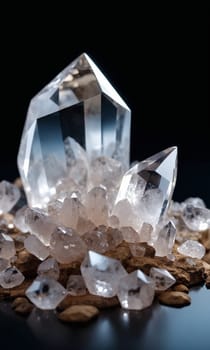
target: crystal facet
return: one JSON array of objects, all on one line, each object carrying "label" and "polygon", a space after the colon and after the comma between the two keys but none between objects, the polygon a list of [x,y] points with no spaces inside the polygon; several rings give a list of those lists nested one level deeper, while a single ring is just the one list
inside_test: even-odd
[{"label": "crystal facet", "polygon": [[55,309],[61,301],[65,298],[66,294],[66,290],[62,285],[52,278],[44,276],[41,276],[37,277],[26,291],[26,295],[33,304],[37,307],[41,309],[48,310]]},{"label": "crystal facet", "polygon": [[175,239],[176,233],[176,228],[173,222],[171,221],[169,221],[163,228],[162,227],[158,233],[158,235],[157,239],[154,243],[154,246],[156,253],[157,256],[161,256],[161,257],[170,255],[171,254]]},{"label": "crystal facet", "polygon": [[79,295],[84,295],[88,292],[87,291],[83,277],[80,275],[70,275],[67,282],[67,287],[66,287],[69,294],[74,296]]},{"label": "crystal facet", "polygon": [[15,247],[13,239],[8,235],[2,232],[0,232],[0,258],[6,259],[8,260],[14,256],[16,252],[15,249]]},{"label": "crystal facet", "polygon": [[50,219],[49,217],[39,210],[35,210],[27,208],[25,216],[26,214],[25,220],[30,232],[34,235],[45,245],[49,245],[52,233],[55,230],[56,226]]},{"label": "crystal facet", "polygon": [[54,280],[58,280],[60,274],[59,267],[57,261],[53,258],[48,258],[40,264],[37,271],[38,275],[40,275],[50,277],[56,279]]},{"label": "crystal facet", "polygon": [[9,267],[5,270],[0,273],[0,284],[3,288],[7,288],[9,289],[20,285],[24,281],[24,277],[22,273],[15,267],[13,266],[14,267]]},{"label": "crystal facet", "polygon": [[26,250],[36,257],[41,260],[45,260],[49,255],[49,248],[44,245],[43,244],[35,235],[29,235],[24,241],[24,245]]},{"label": "crystal facet", "polygon": [[[132,168],[127,171],[123,177],[119,191],[115,203],[116,206],[113,211],[114,215],[118,216],[122,227],[124,224],[124,210],[119,210],[119,204],[126,200],[129,202],[126,205],[130,204],[129,213],[131,212],[135,219],[133,223],[131,226],[139,232],[143,223],[151,224],[154,228],[165,213],[171,199],[175,185],[177,169],[177,147],[171,147],[137,164]],[[135,217],[139,217],[139,222],[138,222]]]},{"label": "crystal facet", "polygon": [[192,240],[187,240],[177,248],[178,252],[183,255],[188,256],[192,258],[202,259],[202,258],[205,254],[205,247],[200,243],[196,241]]},{"label": "crystal facet", "polygon": [[153,302],[154,296],[155,291],[154,284],[151,278],[147,276],[140,270],[137,270],[120,279],[117,295],[121,304],[122,308],[134,310],[140,310],[150,306]]},{"label": "crystal facet", "polygon": [[155,289],[160,291],[165,290],[172,286],[176,281],[176,279],[172,276],[170,272],[169,273],[166,269],[162,269],[153,267],[150,270],[150,276],[153,281],[155,284]]},{"label": "crystal facet", "polygon": [[72,229],[68,229],[63,227],[58,227],[53,233],[51,238],[50,245],[50,252],[53,257],[60,263],[66,264],[75,261],[79,261],[83,259],[85,255],[87,249],[85,244],[78,234]]},{"label": "crystal facet", "polygon": [[20,190],[14,185],[6,181],[1,181],[0,184],[0,213],[6,213],[10,211],[20,198]]},{"label": "crystal facet", "polygon": [[[72,160],[72,145],[66,145],[66,138],[70,137],[80,144],[87,152],[90,159],[100,156],[106,156],[122,161],[128,168],[129,158],[130,132],[130,112],[129,108],[87,54],[82,54],[56,77],[31,100],[23,133],[18,158],[19,169],[30,207],[44,207],[55,194],[58,180],[71,176],[69,161],[69,153]],[[75,152],[76,161],[80,160]]]},{"label": "crystal facet", "polygon": [[112,297],[116,295],[119,281],[121,278],[127,275],[126,271],[118,260],[107,257],[92,251],[89,251],[81,265],[81,272],[84,279],[87,287],[90,293],[96,295],[107,297]]},{"label": "crystal facet", "polygon": [[203,207],[195,207],[192,205],[187,205],[184,209],[182,215],[183,220],[185,224],[186,224],[188,228],[194,231],[204,231],[210,228],[210,210]]}]

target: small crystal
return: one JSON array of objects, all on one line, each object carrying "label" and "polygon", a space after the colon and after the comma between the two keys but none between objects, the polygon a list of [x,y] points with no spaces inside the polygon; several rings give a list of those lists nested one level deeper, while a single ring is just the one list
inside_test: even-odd
[{"label": "small crystal", "polygon": [[14,256],[16,252],[15,247],[15,245],[13,239],[8,235],[2,232],[0,232],[0,258],[2,258],[8,260]]},{"label": "small crystal", "polygon": [[29,229],[25,221],[25,216],[27,207],[25,206],[16,211],[14,219],[14,224],[21,232],[25,233],[29,231]]},{"label": "small crystal", "polygon": [[66,264],[70,263],[74,261],[79,261],[83,259],[85,255],[87,249],[85,244],[78,234],[72,229],[68,229],[63,227],[58,227],[53,233],[51,238],[50,245],[50,252],[53,257],[60,263]]},{"label": "small crystal", "polygon": [[[123,177],[116,200],[115,205],[119,204],[122,200],[126,200],[129,202],[135,218],[133,223],[129,225],[139,232],[143,223],[149,223],[155,228],[161,217],[163,217],[169,205],[173,192],[175,186],[177,169],[177,147],[171,147],[139,163],[127,171]],[[123,214],[114,208],[113,214],[119,217],[121,226],[126,226],[121,224],[121,221]],[[136,222],[136,216],[139,216],[139,223]]]},{"label": "small crystal", "polygon": [[37,277],[26,291],[26,295],[33,304],[37,307],[41,309],[48,310],[55,309],[59,304],[65,297],[67,292],[65,288],[59,283],[54,279],[49,277],[44,276],[40,276],[38,277]]},{"label": "small crystal", "polygon": [[86,232],[82,237],[86,245],[89,250],[93,250],[99,253],[104,253],[109,250],[109,241],[106,232],[101,231],[97,229],[89,232]]},{"label": "small crystal", "polygon": [[157,239],[154,243],[154,247],[156,252],[156,256],[162,256],[160,257],[167,256],[171,253],[174,244],[176,233],[176,228],[173,222],[171,221],[170,220],[168,224],[167,224],[159,231]]},{"label": "small crystal", "polygon": [[182,217],[184,222],[188,228],[194,231],[204,231],[210,228],[210,210],[205,208],[197,207],[195,207],[191,205],[187,205],[183,211]]},{"label": "small crystal", "polygon": [[185,206],[188,205],[192,205],[193,207],[202,208],[206,208],[206,206],[204,202],[201,198],[197,197],[189,197],[191,198],[187,198],[183,203]]},{"label": "small crystal", "polygon": [[122,235],[119,230],[111,228],[107,229],[102,227],[99,227],[99,228],[89,232],[85,233],[82,237],[86,244],[88,249],[91,250],[95,251],[99,253],[104,253],[109,250],[115,249],[122,241],[123,239]]},{"label": "small crystal", "polygon": [[84,279],[86,285],[88,289],[91,294],[97,295],[105,297],[112,297],[116,295],[119,281],[119,279],[127,275],[126,271],[118,260],[107,257],[92,251],[89,251],[81,265],[81,272]]},{"label": "small crystal", "polygon": [[82,235],[87,232],[91,231],[95,229],[95,225],[89,220],[81,217],[79,217],[76,230],[79,235]]},{"label": "small crystal", "polygon": [[60,211],[59,220],[61,224],[67,227],[72,227],[70,228],[76,229],[78,224],[79,218],[83,218],[86,219],[86,212],[85,208],[82,204],[78,199],[79,198],[66,198],[63,203],[63,205]]},{"label": "small crystal", "polygon": [[86,203],[87,213],[90,220],[96,225],[105,225],[107,224],[108,216],[108,209],[106,195],[106,191],[104,188],[100,187],[96,187],[87,193],[86,199]]},{"label": "small crystal", "polygon": [[8,267],[9,267],[9,261],[5,259],[1,258],[0,259],[0,272],[4,270]]},{"label": "small crystal", "polygon": [[87,291],[83,277],[80,275],[70,275],[67,282],[67,287],[66,287],[69,294],[74,296],[79,295],[83,295],[87,294]]},{"label": "small crystal", "polygon": [[150,306],[153,302],[155,291],[153,282],[151,278],[147,276],[140,270],[137,270],[120,279],[117,295],[121,304],[122,308],[134,310],[140,310]]},{"label": "small crystal", "polygon": [[26,209],[26,224],[28,225],[30,232],[34,235],[45,245],[49,245],[52,233],[55,230],[56,226],[51,220],[51,219],[42,212],[39,210]]},{"label": "small crystal", "polygon": [[124,239],[126,242],[135,243],[140,241],[140,238],[138,233],[131,227],[121,227],[120,230],[122,234]]},{"label": "small crystal", "polygon": [[53,258],[48,258],[40,264],[37,271],[38,275],[40,275],[53,278],[56,280],[58,280],[60,273],[59,267],[57,261]]},{"label": "small crystal", "polygon": [[156,290],[161,291],[166,290],[173,285],[176,281],[176,279],[172,276],[170,272],[169,273],[166,269],[162,269],[153,267],[150,270],[150,276],[153,281],[154,281],[155,287]]},{"label": "small crystal", "polygon": [[13,266],[14,267],[9,267],[0,273],[0,283],[1,287],[6,288],[12,288],[20,285],[24,281],[24,277],[22,273],[15,267]]},{"label": "small crystal", "polygon": [[18,201],[20,197],[20,190],[14,185],[6,181],[1,181],[0,184],[0,213],[6,213],[10,211]]},{"label": "small crystal", "polygon": [[137,243],[133,244],[129,244],[129,247],[132,255],[136,257],[141,257],[145,256],[146,250],[145,246],[141,243]]},{"label": "small crystal", "polygon": [[192,240],[187,240],[177,248],[177,250],[180,254],[191,257],[192,258],[202,259],[202,258],[205,254],[205,247],[200,243],[196,241]]},{"label": "small crystal", "polygon": [[152,240],[152,236],[153,228],[151,224],[147,223],[144,222],[141,228],[140,233],[140,241],[143,242],[150,242]]},{"label": "small crystal", "polygon": [[43,244],[37,237],[33,235],[29,235],[24,241],[24,245],[26,250],[30,253],[35,256],[39,259],[41,260],[45,260],[49,255],[49,248],[44,245]]}]

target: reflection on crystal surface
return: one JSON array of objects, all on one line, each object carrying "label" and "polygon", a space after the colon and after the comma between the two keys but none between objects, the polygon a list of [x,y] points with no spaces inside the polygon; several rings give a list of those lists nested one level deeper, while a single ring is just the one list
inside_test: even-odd
[{"label": "reflection on crystal surface", "polygon": [[67,293],[65,288],[59,283],[57,281],[50,277],[44,276],[38,276],[33,282],[26,291],[26,295],[33,304],[37,307],[44,310],[48,310],[55,309],[61,301],[65,298],[66,294]]},{"label": "reflection on crystal surface", "polygon": [[177,250],[180,254],[191,257],[192,258],[202,259],[202,258],[205,254],[205,247],[200,243],[196,241],[192,240],[187,240],[177,248]]},{"label": "reflection on crystal surface", "polygon": [[153,301],[154,295],[154,284],[151,278],[147,276],[140,270],[137,270],[120,279],[117,295],[121,304],[122,308],[134,310],[140,310],[145,308],[151,305]]},{"label": "reflection on crystal surface", "polygon": [[[55,194],[58,180],[69,176],[69,147],[66,147],[66,140],[73,139],[86,150],[90,159],[102,155],[120,160],[127,168],[129,161],[130,129],[130,111],[128,107],[87,54],[82,54],[56,77],[31,100],[23,133],[18,158],[18,165],[29,203],[33,207],[44,207]],[[80,161],[75,151],[76,161]],[[68,144],[71,150],[73,145]]]},{"label": "reflection on crystal surface", "polygon": [[[125,214],[123,209],[125,205],[130,207],[128,212],[133,214],[128,216],[130,217],[134,216],[133,223],[129,224],[131,226],[139,232],[143,223],[151,224],[154,228],[165,213],[171,199],[175,185],[177,170],[177,147],[171,147],[137,164],[132,168],[127,171],[123,177],[119,191],[117,196],[113,213],[115,215],[119,218],[121,225],[124,226]],[[119,211],[119,204],[121,204],[121,208]],[[139,222],[136,221],[138,216]]]},{"label": "reflection on crystal surface", "polygon": [[121,278],[127,275],[126,271],[118,260],[107,257],[97,253],[93,251],[89,251],[81,265],[81,272],[84,279],[87,287],[90,293],[96,295],[107,297],[111,297],[115,296],[117,292],[117,288],[120,278]]}]

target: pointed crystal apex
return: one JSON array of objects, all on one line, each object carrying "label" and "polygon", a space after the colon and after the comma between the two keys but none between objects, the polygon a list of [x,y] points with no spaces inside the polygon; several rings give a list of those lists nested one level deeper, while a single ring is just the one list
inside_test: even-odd
[{"label": "pointed crystal apex", "polygon": [[18,165],[22,180],[30,206],[42,208],[55,196],[57,183],[61,180],[69,177],[68,157],[65,147],[65,141],[69,138],[74,139],[80,146],[86,150],[89,159],[102,156],[118,159],[128,168],[129,162],[130,140],[130,109],[88,55],[84,52],[58,75],[32,99],[29,107],[18,156]]},{"label": "pointed crystal apex", "polygon": [[[113,215],[115,215],[115,209],[119,207],[118,203],[127,200],[130,205],[132,210],[140,219],[138,223],[135,222],[133,226],[139,232],[144,223],[151,224],[154,229],[161,217],[165,214],[171,199],[175,187],[177,171],[177,147],[171,147],[137,164],[126,172],[123,177],[119,191],[116,200]],[[119,218],[119,210],[116,214]]]}]

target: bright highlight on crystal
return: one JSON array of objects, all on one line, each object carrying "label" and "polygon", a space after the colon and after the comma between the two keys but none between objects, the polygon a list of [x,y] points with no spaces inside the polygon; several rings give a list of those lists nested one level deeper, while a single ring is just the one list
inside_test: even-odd
[{"label": "bright highlight on crystal", "polygon": [[130,137],[130,109],[87,54],[82,54],[58,75],[31,100],[23,133],[18,158],[18,165],[30,207],[44,207],[56,193],[56,189],[63,178],[74,181],[74,176],[81,176],[81,169],[84,176],[87,169],[85,157],[82,157],[82,147],[86,150],[89,160],[102,156],[105,156],[119,160],[127,169],[129,165]]}]

